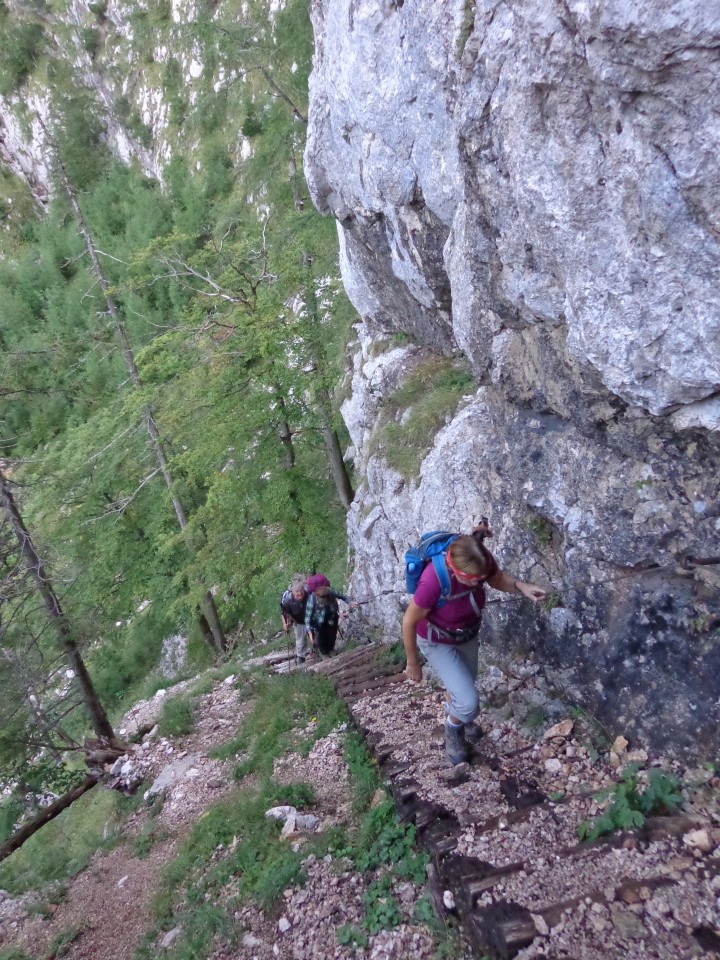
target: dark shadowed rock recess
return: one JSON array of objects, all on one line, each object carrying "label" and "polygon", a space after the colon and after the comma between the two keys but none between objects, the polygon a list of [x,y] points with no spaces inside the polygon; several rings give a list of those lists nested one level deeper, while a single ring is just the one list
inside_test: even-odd
[{"label": "dark shadowed rock recess", "polygon": [[[344,283],[362,318],[353,359],[352,395],[342,408],[352,437],[359,489],[349,517],[356,597],[399,590],[364,606],[371,626],[398,638],[402,553],[422,529],[466,528],[484,513],[492,519],[494,551],[503,567],[552,589],[553,601],[537,611],[522,601],[488,607],[483,634],[502,656],[519,647],[554,668],[558,695],[654,747],[716,756],[720,689],[720,455],[720,288],[719,283],[720,6],[695,0],[670,3],[536,0],[498,3],[467,0],[312,0],[316,39],[306,169],[315,204],[338,219]],[[436,353],[468,357],[477,383],[428,443],[418,476],[403,476],[386,462],[379,420],[385,401],[419,363]]]}]

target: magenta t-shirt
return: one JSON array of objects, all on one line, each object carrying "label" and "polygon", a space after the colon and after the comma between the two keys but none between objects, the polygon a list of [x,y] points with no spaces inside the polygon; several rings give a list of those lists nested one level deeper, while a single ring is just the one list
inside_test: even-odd
[{"label": "magenta t-shirt", "polygon": [[[432,610],[441,597],[440,583],[432,563],[428,563],[421,576],[413,598],[418,607],[431,610],[431,619],[440,629],[453,631],[463,629],[476,623],[478,618],[471,601],[469,594],[456,600],[452,600],[453,595],[465,593],[469,589],[467,585],[461,584],[449,570],[451,589],[450,598],[440,609]],[[477,606],[481,609],[485,606],[486,600],[484,586],[482,582],[472,591]],[[417,624],[417,634],[427,640],[428,623],[426,618]],[[491,554],[487,551],[490,566],[486,580],[498,572],[498,566]]]}]

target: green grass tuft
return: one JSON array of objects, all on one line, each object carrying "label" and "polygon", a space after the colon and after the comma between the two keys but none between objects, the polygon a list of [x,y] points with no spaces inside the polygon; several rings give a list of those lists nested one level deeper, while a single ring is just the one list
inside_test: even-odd
[{"label": "green grass tuft", "polygon": [[435,357],[418,364],[399,388],[385,400],[379,425],[373,434],[371,452],[383,456],[388,464],[407,478],[417,477],[423,459],[438,432],[464,395],[475,390],[477,385],[466,363],[443,357]]},{"label": "green grass tuft", "polygon": [[164,703],[159,725],[159,735],[165,737],[180,737],[188,734],[193,730],[195,718],[192,700],[182,697],[171,697]]}]

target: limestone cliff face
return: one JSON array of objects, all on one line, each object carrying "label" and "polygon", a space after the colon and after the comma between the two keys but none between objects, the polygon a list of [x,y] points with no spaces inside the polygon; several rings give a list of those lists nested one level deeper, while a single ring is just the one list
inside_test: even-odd
[{"label": "limestone cliff face", "polygon": [[[316,205],[338,218],[345,285],[363,319],[354,364],[352,397],[344,407],[362,483],[349,519],[357,595],[375,595],[401,583],[401,555],[421,530],[468,528],[473,519],[487,513],[495,529],[494,550],[503,567],[554,590],[554,610],[534,610],[518,602],[488,608],[485,631],[503,650],[524,646],[555,667],[566,692],[616,729],[635,732],[653,744],[715,755],[720,687],[720,454],[720,311],[719,264],[720,8],[694,0],[667,3],[566,0],[503,2],[459,0],[313,0],[315,51],[306,171]],[[428,445],[418,477],[407,478],[389,467],[378,439],[377,417],[391,394],[428,351],[468,356],[478,386]],[[398,598],[389,596],[368,605],[370,621],[389,635],[399,631]],[[378,353],[378,342],[402,331],[412,339]]]}]

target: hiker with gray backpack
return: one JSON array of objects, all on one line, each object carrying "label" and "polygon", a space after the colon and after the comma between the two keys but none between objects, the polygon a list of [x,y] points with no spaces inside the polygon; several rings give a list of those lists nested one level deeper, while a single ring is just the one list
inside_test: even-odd
[{"label": "hiker with gray backpack", "polygon": [[417,683],[422,679],[419,650],[447,690],[449,702],[445,704],[445,751],[450,766],[469,759],[469,743],[480,739],[483,730],[473,722],[479,711],[479,697],[475,685],[478,669],[478,638],[485,602],[485,584],[502,592],[521,595],[535,603],[545,598],[545,592],[535,584],[524,582],[501,570],[482,540],[491,533],[484,517],[483,522],[470,536],[438,531],[424,534],[417,546],[406,551],[406,588],[414,596],[403,617],[403,641],[407,658],[406,677]]},{"label": "hiker with gray backpack", "polygon": [[292,628],[295,642],[296,660],[297,664],[304,664],[307,653],[307,648],[305,618],[308,596],[303,578],[295,577],[290,585],[289,589],[283,593],[280,604],[281,618],[285,634],[289,634]]}]

